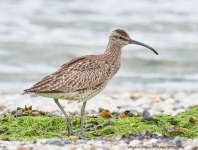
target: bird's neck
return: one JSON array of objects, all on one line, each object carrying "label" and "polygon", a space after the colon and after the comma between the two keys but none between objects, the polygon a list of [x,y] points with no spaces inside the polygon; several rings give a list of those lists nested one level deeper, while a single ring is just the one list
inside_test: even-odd
[{"label": "bird's neck", "polygon": [[102,54],[107,58],[108,58],[109,61],[113,63],[117,63],[115,62],[120,61],[121,57],[121,49],[122,47],[116,43],[110,41],[107,46],[106,51]]}]

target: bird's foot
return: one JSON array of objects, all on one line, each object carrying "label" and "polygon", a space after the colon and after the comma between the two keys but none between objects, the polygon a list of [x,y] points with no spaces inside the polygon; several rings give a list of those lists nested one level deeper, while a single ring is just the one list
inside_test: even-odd
[{"label": "bird's foot", "polygon": [[68,127],[68,134],[70,135],[74,135],[73,129],[69,129]]},{"label": "bird's foot", "polygon": [[68,134],[70,135],[74,135],[73,129],[72,125],[71,120],[67,119],[69,120],[66,120],[66,122],[68,130]]},{"label": "bird's foot", "polygon": [[81,134],[77,134],[75,135],[81,139],[85,139],[86,138],[84,134],[80,133]]}]

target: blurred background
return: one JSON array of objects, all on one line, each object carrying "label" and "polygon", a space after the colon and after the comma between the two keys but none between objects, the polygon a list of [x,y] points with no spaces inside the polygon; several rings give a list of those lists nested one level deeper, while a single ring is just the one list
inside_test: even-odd
[{"label": "blurred background", "polygon": [[23,89],[29,88],[36,82],[40,80],[47,75],[52,73],[59,69],[61,65],[76,57],[84,55],[91,55],[100,54],[104,52],[107,45],[109,36],[112,30],[119,28],[127,31],[132,39],[142,42],[151,46],[160,54],[158,56],[148,49],[137,45],[128,45],[122,49],[122,65],[120,70],[110,82],[106,89],[109,90],[120,89],[135,90],[159,89],[166,90],[198,90],[198,48],[198,0],[193,0],[189,1],[183,0],[127,0],[123,1],[115,0],[102,1],[98,0],[86,0],[82,1],[78,0],[33,0],[2,0],[0,3],[0,93],[21,93]]}]

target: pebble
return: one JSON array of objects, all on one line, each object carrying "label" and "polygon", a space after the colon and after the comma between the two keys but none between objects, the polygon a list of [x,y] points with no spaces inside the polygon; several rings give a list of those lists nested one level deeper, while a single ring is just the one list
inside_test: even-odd
[{"label": "pebble", "polygon": [[29,113],[25,111],[25,112],[22,113],[22,116],[28,116],[29,114]]},{"label": "pebble", "polygon": [[47,140],[46,144],[50,144],[60,146],[64,146],[64,142],[59,139],[55,138],[51,138]]},{"label": "pebble", "polygon": [[190,145],[186,145],[188,146],[185,146],[185,150],[195,150],[197,148],[198,148],[198,147],[193,147],[195,146]]},{"label": "pebble", "polygon": [[84,127],[85,129],[90,128],[95,126],[92,124],[85,124]]},{"label": "pebble", "polygon": [[69,140],[65,139],[63,141],[64,144],[70,144],[71,142]]},{"label": "pebble", "polygon": [[68,132],[66,129],[65,131],[61,131],[60,133],[61,135],[65,135],[69,133]]},{"label": "pebble", "polygon": [[78,140],[78,141],[73,143],[73,145],[86,144],[88,142],[85,140]]},{"label": "pebble", "polygon": [[102,141],[103,139],[103,137],[101,136],[98,137],[94,140]]},{"label": "pebble", "polygon": [[32,114],[31,112],[32,116],[40,116],[42,115],[38,112],[32,112]]},{"label": "pebble", "polygon": [[179,146],[183,145],[182,144],[182,142],[180,136],[176,136],[173,141],[174,145]]},{"label": "pebble", "polygon": [[113,121],[110,120],[104,123],[99,124],[96,128],[97,129],[101,128],[105,126],[107,126],[113,124]]},{"label": "pebble", "polygon": [[149,143],[154,144],[152,143],[157,143],[157,139],[151,139],[150,138]]},{"label": "pebble", "polygon": [[160,139],[159,137],[156,142],[157,143],[161,143],[162,141],[161,137]]},{"label": "pebble", "polygon": [[135,146],[140,144],[140,141],[138,140],[133,140],[128,144],[131,146]]},{"label": "pebble", "polygon": [[127,148],[127,144],[125,143],[120,143],[118,146],[121,148]]}]

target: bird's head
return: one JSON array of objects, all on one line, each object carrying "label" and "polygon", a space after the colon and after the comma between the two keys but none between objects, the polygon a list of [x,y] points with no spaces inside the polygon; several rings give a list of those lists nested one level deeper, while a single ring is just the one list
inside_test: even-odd
[{"label": "bird's head", "polygon": [[117,29],[113,31],[112,32],[109,38],[110,42],[116,43],[120,45],[119,46],[123,47],[124,46],[130,44],[135,44],[143,46],[148,48],[153,51],[157,56],[159,54],[151,47],[145,44],[131,39],[127,32],[123,31],[125,30],[119,29]]}]

